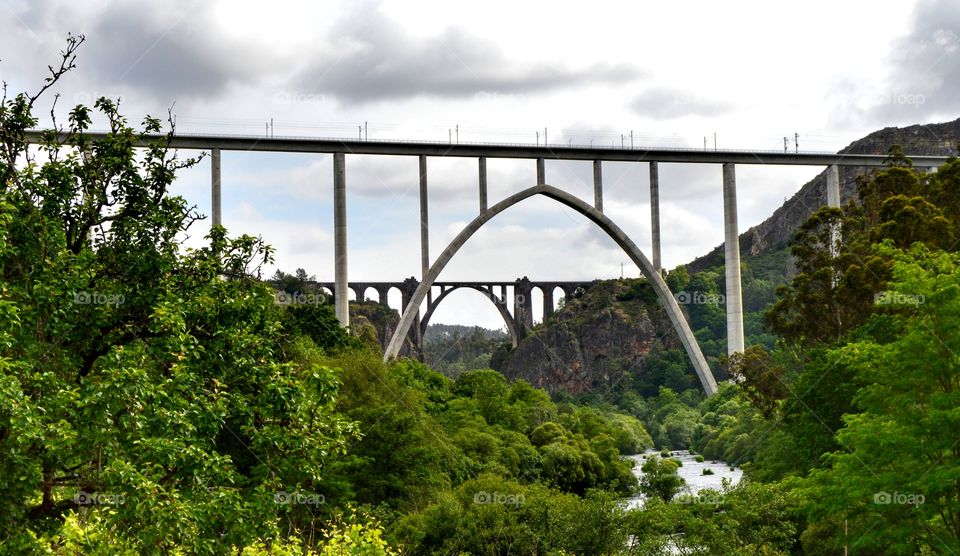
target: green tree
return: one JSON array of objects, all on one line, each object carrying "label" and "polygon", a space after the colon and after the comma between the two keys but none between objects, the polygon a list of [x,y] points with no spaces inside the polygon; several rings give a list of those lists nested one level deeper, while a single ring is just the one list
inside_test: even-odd
[{"label": "green tree", "polygon": [[908,252],[896,251],[889,243],[881,250],[894,261],[891,291],[898,299],[913,300],[902,334],[885,341],[870,339],[851,343],[830,353],[832,358],[856,370],[864,384],[854,398],[860,413],[847,415],[837,438],[842,449],[829,455],[829,468],[814,471],[802,492],[810,501],[807,507],[813,519],[835,523],[847,518],[851,535],[833,534],[833,546],[849,544],[856,554],[882,551],[887,554],[952,553],[960,550],[960,459],[955,432],[960,428],[960,374],[955,355],[960,348],[960,256],[916,246]]},{"label": "green tree", "polygon": [[[72,109],[61,138],[49,133],[28,157],[24,131],[39,123],[31,113],[40,93],[3,99],[0,105],[0,175],[0,313],[4,314],[0,352],[0,499],[0,547],[14,553],[55,549],[63,536],[90,527],[110,533],[103,546],[144,553],[184,552],[204,554],[279,538],[281,515],[294,533],[310,526],[310,509],[276,504],[277,492],[314,492],[325,460],[342,453],[355,433],[353,425],[331,409],[339,381],[331,369],[284,359],[282,320],[270,289],[258,280],[260,266],[270,261],[270,248],[254,237],[229,238],[223,227],[213,227],[204,248],[182,251],[177,238],[200,217],[183,199],[168,193],[178,170],[193,165],[168,147],[173,127],[158,141],[145,136],[165,129],[158,119],[146,117],[139,132],[131,127],[113,102],[101,97],[94,105],[111,129],[105,138],[93,140],[85,133],[91,123],[91,110],[81,105]],[[59,68],[53,70],[41,93],[73,66],[74,52],[83,39],[71,37]]]},{"label": "green tree", "polygon": [[742,390],[754,406],[767,418],[771,418],[774,414],[779,402],[788,396],[789,390],[785,382],[786,371],[780,366],[766,350],[759,346],[750,346],[744,351],[733,354],[729,359],[730,374],[740,382]]},{"label": "green tree", "polygon": [[685,482],[677,473],[679,467],[676,461],[671,459],[664,459],[652,454],[641,466],[642,475],[640,479],[640,490],[649,497],[655,497],[668,502],[681,490]]}]

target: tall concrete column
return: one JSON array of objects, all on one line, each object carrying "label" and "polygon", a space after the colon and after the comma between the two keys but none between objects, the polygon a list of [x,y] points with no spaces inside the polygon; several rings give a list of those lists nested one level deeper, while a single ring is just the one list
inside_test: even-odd
[{"label": "tall concrete column", "polygon": [[486,157],[479,157],[479,193],[480,213],[487,209],[487,174]]},{"label": "tall concrete column", "polygon": [[537,181],[537,185],[545,185],[545,163],[543,158],[536,158]]},{"label": "tall concrete column", "polygon": [[344,153],[334,153],[333,157],[334,177],[334,224],[335,246],[335,314],[341,325],[345,327],[349,327],[349,306],[347,252],[346,194],[345,173],[345,158]]},{"label": "tall concrete column", "polygon": [[744,345],[740,259],[735,172],[735,163],[723,163],[723,191],[725,234],[725,252],[726,306],[728,345],[728,355],[744,351]]},{"label": "tall concrete column", "polygon": [[[839,184],[839,170],[837,165],[832,165],[827,168],[826,175],[826,184],[827,206],[837,208],[841,207]],[[838,244],[840,231],[838,226],[832,225],[830,231],[830,250],[831,256],[835,257],[838,253]],[[835,281],[840,277],[835,277]]]},{"label": "tall concrete column", "polygon": [[827,168],[826,177],[826,182],[827,206],[840,208],[839,169],[837,165],[832,165]]},{"label": "tall concrete column", "polygon": [[603,212],[602,187],[602,162],[599,160],[593,160],[593,167],[594,189],[594,205],[597,210]]},{"label": "tall concrete column", "polygon": [[649,162],[649,183],[651,210],[652,265],[656,272],[661,273],[661,249],[660,226],[659,197],[659,187],[658,166],[658,162]]},{"label": "tall concrete column", "polygon": [[211,149],[211,201],[212,225],[222,225],[221,183],[221,153],[220,149]]},{"label": "tall concrete column", "polygon": [[543,295],[543,321],[546,322],[549,317],[554,313],[554,286],[548,286],[546,287],[541,287],[541,291]]},{"label": "tall concrete column", "polygon": [[430,265],[429,252],[428,200],[427,167],[427,161],[426,156],[422,155],[419,158],[420,186],[420,205],[421,251],[421,264],[422,268],[421,279],[426,276]]}]

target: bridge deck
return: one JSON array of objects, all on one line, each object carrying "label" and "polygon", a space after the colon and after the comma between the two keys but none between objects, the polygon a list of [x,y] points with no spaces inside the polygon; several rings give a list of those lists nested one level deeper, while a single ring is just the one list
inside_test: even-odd
[{"label": "bridge deck", "polygon": [[[545,145],[486,143],[453,143],[418,141],[299,137],[265,137],[230,135],[178,134],[171,139],[171,147],[182,149],[270,152],[317,153],[338,153],[376,155],[456,157],[474,157],[565,160],[682,163],[724,163],[827,166],[831,165],[877,167],[882,166],[886,157],[881,155],[845,154],[817,152],[794,153],[775,151],[749,150],[708,150],[675,148],[617,147],[579,145]],[[947,157],[919,155],[908,155],[917,167],[933,167],[945,163]],[[27,140],[36,143],[41,138],[42,130],[27,131]],[[164,138],[161,134],[150,134],[145,137],[144,143]],[[96,139],[106,137],[106,132],[87,132],[88,136]],[[66,134],[60,133],[61,140],[66,139]]]}]

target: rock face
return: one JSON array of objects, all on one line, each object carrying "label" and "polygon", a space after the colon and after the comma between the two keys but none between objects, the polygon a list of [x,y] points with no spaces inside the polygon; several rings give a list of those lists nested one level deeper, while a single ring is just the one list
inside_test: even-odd
[{"label": "rock face", "polygon": [[[740,235],[740,250],[743,257],[755,256],[768,251],[784,247],[789,241],[797,228],[815,211],[826,204],[826,175],[825,170],[808,182],[765,221],[749,229]],[[960,142],[960,119],[948,123],[910,126],[903,128],[890,127],[875,132],[850,144],[839,153],[885,155],[892,145],[900,145],[905,153],[944,156],[957,155]],[[857,198],[856,176],[866,173],[864,169],[849,167],[840,167],[840,193],[842,205]],[[723,263],[723,244],[709,253],[696,259],[686,266],[691,273]]]},{"label": "rock face", "polygon": [[519,344],[500,370],[511,380],[521,378],[536,386],[552,392],[563,391],[574,395],[589,392],[604,392],[625,381],[629,382],[632,375],[642,371],[644,358],[653,350],[679,346],[665,312],[658,304],[650,303],[651,289],[648,294],[641,288],[650,288],[635,280],[615,280],[594,283],[582,297],[570,301],[544,325],[539,326]]}]

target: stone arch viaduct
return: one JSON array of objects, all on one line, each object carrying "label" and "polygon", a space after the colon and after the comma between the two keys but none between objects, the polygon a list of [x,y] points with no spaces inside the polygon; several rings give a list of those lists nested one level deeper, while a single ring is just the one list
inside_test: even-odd
[{"label": "stone arch viaduct", "polygon": [[[434,281],[427,290],[426,299],[427,307],[412,323],[406,338],[418,351],[422,353],[424,335],[433,314],[442,301],[455,291],[464,289],[478,292],[491,301],[499,313],[510,336],[513,347],[533,328],[533,315],[532,295],[534,290],[540,291],[543,301],[542,320],[546,321],[556,309],[555,294],[558,288],[567,300],[590,287],[592,282],[578,281],[564,281],[534,282],[524,277],[511,282],[503,281],[470,282],[460,281]],[[396,289],[401,295],[401,314],[414,299],[420,281],[412,276],[401,282],[349,282],[347,286],[357,300],[367,299],[367,293],[371,290],[377,291],[379,304],[389,307],[387,300],[389,292]],[[314,284],[335,298],[336,282],[315,282]],[[512,304],[513,310],[508,309]]]},{"label": "stone arch viaduct", "polygon": [[[825,166],[826,170],[826,205],[840,206],[838,166],[883,167],[885,155],[682,149],[653,149],[638,147],[597,147],[581,145],[463,144],[457,143],[326,138],[147,134],[141,137],[141,147],[161,140],[173,148],[210,151],[212,224],[222,225],[221,196],[221,151],[313,153],[332,154],[333,160],[334,240],[334,282],[325,284],[333,290],[336,316],[344,326],[349,326],[348,289],[352,287],[359,300],[370,286],[376,288],[383,303],[390,287],[399,287],[405,296],[400,323],[385,351],[385,358],[395,357],[408,334],[420,336],[438,303],[453,291],[464,288],[478,290],[497,305],[515,342],[525,329],[532,327],[532,311],[528,302],[534,286],[551,296],[556,287],[585,287],[585,283],[533,282],[525,278],[512,282],[437,282],[440,272],[474,233],[497,215],[532,196],[544,196],[569,207],[600,227],[632,260],[655,289],[708,396],[716,391],[716,382],[680,308],[660,274],[659,163],[722,165],[723,205],[728,355],[744,349],[736,179],[736,165],[744,164]],[[349,283],[348,276],[346,201],[346,155],[416,156],[419,160],[420,186],[421,278],[395,283]],[[432,263],[428,247],[428,157],[466,157],[478,160],[479,213]],[[638,246],[603,211],[602,165],[606,161],[644,163],[649,167],[651,222],[651,259],[647,258]],[[530,187],[487,207],[487,158],[529,159],[536,160],[536,180]],[[592,205],[545,181],[545,162],[549,160],[570,160],[592,162],[594,198]],[[910,155],[915,167],[934,169],[945,162],[946,157]],[[507,285],[513,288],[514,312],[510,313],[505,302]],[[28,131],[27,140],[39,143],[45,131]],[[92,140],[104,139],[105,133],[88,133]],[[66,141],[68,135],[60,133],[61,140]]]}]

